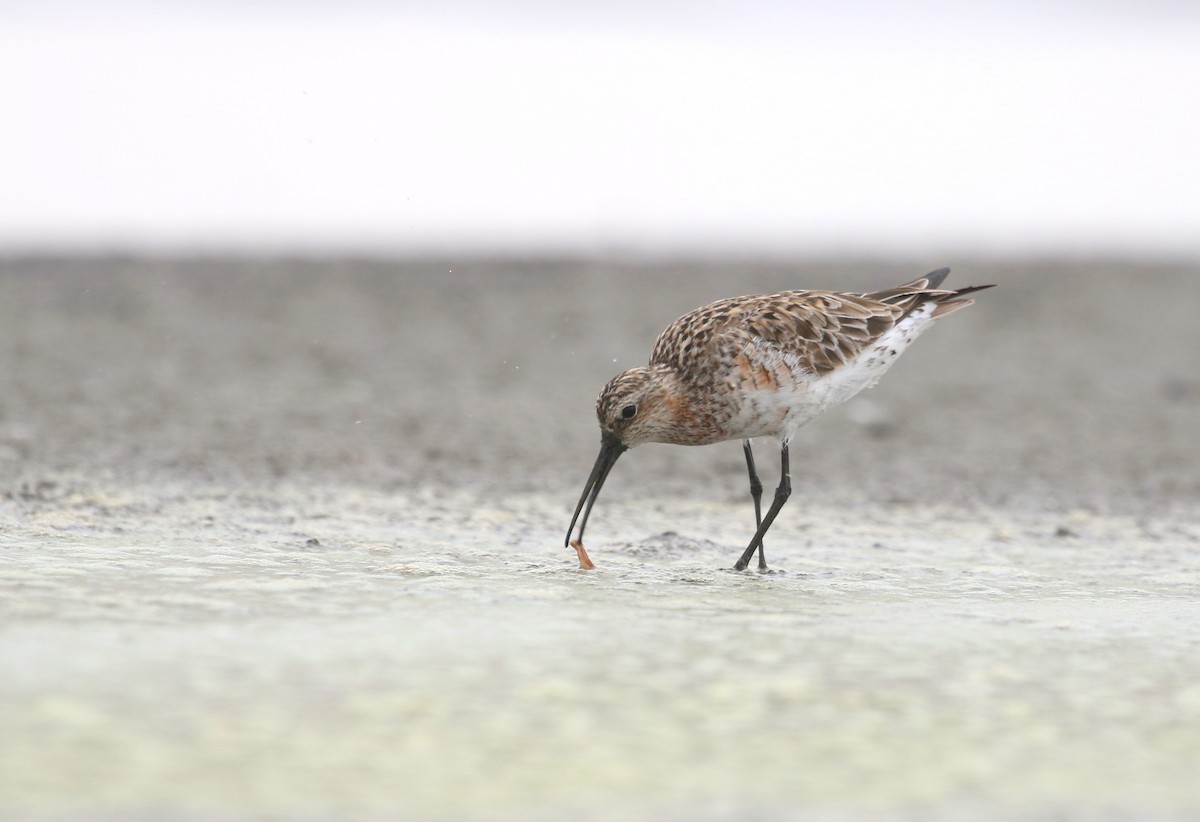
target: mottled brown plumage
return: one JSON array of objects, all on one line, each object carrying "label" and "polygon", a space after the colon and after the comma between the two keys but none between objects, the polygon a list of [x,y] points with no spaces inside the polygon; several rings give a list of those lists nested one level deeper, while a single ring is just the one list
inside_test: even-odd
[{"label": "mottled brown plumage", "polygon": [[[770,435],[781,438],[786,480],[787,442],[800,426],[876,382],[906,347],[934,320],[973,302],[964,296],[990,285],[948,291],[938,288],[950,270],[942,269],[900,286],[871,293],[847,293],[799,290],[724,299],[690,312],[669,325],[655,342],[648,365],[627,370],[609,382],[598,397],[596,407],[604,445],[575,514],[576,519],[590,493],[589,511],[609,469],[623,450],[644,442],[698,445],[743,438],[753,488],[758,484],[748,443],[751,438]],[[738,566],[743,566],[782,503],[778,498]]]},{"label": "mottled brown plumage", "polygon": [[797,357],[801,366],[813,375],[822,376],[853,360],[868,345],[892,329],[898,321],[919,304],[935,302],[944,312],[969,305],[971,301],[958,299],[975,288],[952,291],[937,290],[933,283],[940,283],[946,274],[936,272],[900,287],[866,294],[803,290],[724,299],[681,316],[661,333],[652,350],[650,365],[663,364],[692,375],[710,368],[713,354],[729,346],[761,339]]}]

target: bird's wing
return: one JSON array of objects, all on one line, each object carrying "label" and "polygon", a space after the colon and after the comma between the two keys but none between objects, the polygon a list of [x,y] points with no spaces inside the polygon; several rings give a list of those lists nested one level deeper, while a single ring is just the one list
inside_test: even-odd
[{"label": "bird's wing", "polygon": [[785,356],[795,357],[799,365],[812,374],[820,376],[855,358],[862,350],[889,330],[909,307],[909,300],[882,302],[865,295],[817,291],[790,291],[777,294],[733,298],[719,301],[683,316],[670,325],[659,337],[652,352],[650,364],[667,364],[685,373],[700,373],[716,352],[764,341]]},{"label": "bird's wing", "polygon": [[751,307],[744,319],[744,330],[754,338],[769,342],[785,355],[794,355],[802,368],[817,376],[822,376],[853,360],[868,346],[891,329],[908,307],[879,301],[863,295],[816,291],[802,292],[783,292]]}]

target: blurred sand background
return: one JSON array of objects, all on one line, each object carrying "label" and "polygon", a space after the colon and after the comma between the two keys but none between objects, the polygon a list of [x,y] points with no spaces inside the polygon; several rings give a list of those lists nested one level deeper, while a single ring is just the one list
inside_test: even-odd
[{"label": "blurred sand background", "polygon": [[[1200,808],[1200,333],[1196,266],[1093,260],[1064,262],[542,259],[466,260],[13,258],[0,263],[0,817],[11,818],[743,818],[1195,818]],[[801,287],[871,291],[947,264],[953,285],[999,284],[924,336],[874,389],[803,431],[792,449],[794,494],[766,544],[776,575],[728,573],[754,523],[738,442],[698,449],[648,445],[625,456],[610,478],[587,533],[598,573],[579,573],[561,538],[598,446],[592,402],[609,376],[645,360],[656,334],[680,313],[720,297]],[[757,447],[765,486],[775,485],[774,448]]]}]

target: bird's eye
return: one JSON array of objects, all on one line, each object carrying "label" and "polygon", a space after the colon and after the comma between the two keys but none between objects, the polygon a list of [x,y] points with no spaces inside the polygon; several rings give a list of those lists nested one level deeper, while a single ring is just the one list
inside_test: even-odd
[{"label": "bird's eye", "polygon": [[631,404],[624,407],[621,412],[621,418],[628,420],[635,416],[637,410],[636,406]]}]

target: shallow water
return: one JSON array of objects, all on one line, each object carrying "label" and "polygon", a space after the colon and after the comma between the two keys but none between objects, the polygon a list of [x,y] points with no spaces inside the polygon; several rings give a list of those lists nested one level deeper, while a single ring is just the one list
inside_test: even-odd
[{"label": "shallow water", "polygon": [[[413,818],[749,818],[896,816],[1186,816],[1200,811],[1200,525],[1182,520],[1142,521],[1077,513],[1059,520],[902,505],[878,510],[804,509],[772,531],[768,547],[775,574],[733,573],[748,506],[660,499],[611,502],[589,537],[597,571],[582,572],[549,525],[563,520],[563,501],[529,494],[488,502],[463,494],[391,495],[354,489],[281,488],[254,496],[157,487],[127,489],[119,500],[76,488],[4,534],[0,690],[0,810],[10,814],[228,817],[352,815]],[[648,530],[665,519],[687,524],[676,533]]]},{"label": "shallow water", "polygon": [[[1200,818],[1200,276],[1184,265],[956,263],[644,265],[609,261],[0,260],[0,819],[1124,819]],[[615,371],[643,362],[657,331],[682,312],[719,297],[797,287],[879,288],[944,264],[956,265],[951,284],[1000,283],[921,339],[868,395],[803,430],[791,447],[794,494],[766,540],[773,574],[729,572],[753,525],[740,445],[640,448],[621,459],[588,526],[589,573],[561,543],[571,511],[595,456],[594,394]],[[775,461],[765,442],[757,460],[769,489]]]}]

